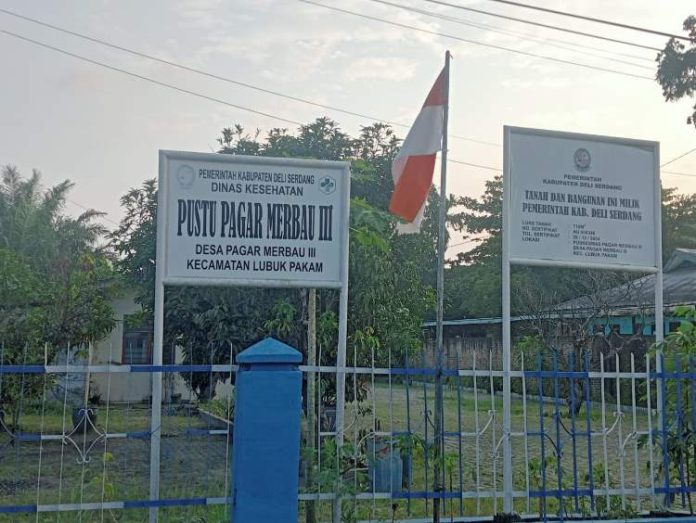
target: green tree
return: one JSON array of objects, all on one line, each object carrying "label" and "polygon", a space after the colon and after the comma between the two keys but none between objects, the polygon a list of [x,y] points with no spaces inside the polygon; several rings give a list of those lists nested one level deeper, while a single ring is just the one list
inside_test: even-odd
[{"label": "green tree", "polygon": [[484,194],[478,199],[466,196],[457,198],[454,202],[454,209],[452,219],[454,230],[464,233],[464,240],[472,240],[478,243],[474,248],[459,254],[454,262],[458,264],[485,263],[494,260],[498,265],[502,250],[502,222],[503,182],[501,176],[495,176],[492,180],[488,180],[485,185]]},{"label": "green tree", "polygon": [[672,254],[676,248],[696,248],[696,194],[678,194],[675,187],[662,190],[662,249],[663,261],[667,260]]},{"label": "green tree", "polygon": [[[653,440],[653,444],[667,455],[665,461],[659,464],[656,472],[657,476],[685,477],[686,486],[693,487],[696,483],[696,422],[691,414],[694,410],[693,379],[687,377],[663,378],[662,390],[664,406],[661,410],[663,417],[664,436]],[[696,355],[696,311],[690,306],[675,307],[675,316],[681,319],[680,328],[668,334],[660,348],[664,353],[663,365],[665,373],[687,373],[692,369]],[[689,513],[695,514],[690,491],[687,495]],[[639,440],[641,445],[646,445],[650,442],[646,435]],[[666,505],[672,505],[667,496]]]},{"label": "green tree", "polygon": [[[680,40],[674,38],[670,39],[664,49],[657,56],[658,66],[656,77],[661,86],[666,101],[677,101],[685,97],[692,97],[696,91],[696,16],[691,15],[684,22],[683,27],[690,39],[690,43],[688,47]],[[694,111],[687,119],[687,124],[692,124],[696,126],[696,105],[693,106]]]},{"label": "green tree", "polygon": [[502,177],[498,176],[486,182],[484,193],[479,199],[467,196],[455,198],[451,203],[450,221],[452,229],[463,234],[464,240],[476,244],[473,248],[457,254],[450,264],[445,276],[445,316],[449,318],[464,317],[483,317],[500,315],[501,300],[502,198]]},{"label": "green tree", "polygon": [[[424,233],[405,237],[394,235],[395,219],[386,211],[392,187],[390,167],[399,143],[390,127],[380,123],[364,127],[357,138],[349,137],[329,118],[320,118],[291,133],[286,129],[273,129],[261,140],[259,131],[248,133],[239,125],[223,129],[218,140],[220,153],[352,161],[351,194],[350,270],[348,358],[364,364],[370,362],[373,349],[378,363],[387,364],[389,347],[395,360],[421,346],[421,320],[433,304],[433,295],[429,285],[434,267],[435,251],[431,210],[426,215]],[[182,346],[186,363],[228,362],[230,355],[266,335],[271,334],[305,351],[306,290],[227,288],[168,288],[165,294],[165,344]],[[154,181],[148,181],[141,188],[132,190],[121,199],[125,216],[120,226],[112,235],[112,245],[117,255],[117,266],[138,289],[138,300],[143,308],[145,321],[152,317],[154,288],[156,189]],[[323,363],[335,362],[337,331],[335,313],[339,299],[336,291],[322,290],[318,296],[319,332]],[[216,381],[223,376],[184,375],[201,398],[212,395]],[[329,383],[324,389],[328,398],[333,395]],[[349,390],[349,395],[361,393]]]},{"label": "green tree", "polygon": [[[42,192],[40,185],[40,174],[36,171],[27,179],[23,179],[16,168],[7,165],[3,168],[0,186],[0,339],[3,364],[50,361],[58,350],[97,340],[110,330],[114,324],[110,300],[117,289],[110,263],[95,245],[105,230],[94,221],[100,214],[90,209],[74,219],[63,214],[66,197],[73,185],[68,180]],[[13,428],[17,425],[22,398],[36,399],[43,387],[43,378],[29,376],[5,375],[0,393],[0,408],[11,413]]]}]

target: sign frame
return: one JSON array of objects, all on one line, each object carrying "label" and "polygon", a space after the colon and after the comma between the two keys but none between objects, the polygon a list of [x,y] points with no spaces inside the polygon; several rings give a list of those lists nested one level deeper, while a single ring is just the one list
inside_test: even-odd
[{"label": "sign frame", "polygon": [[[504,137],[503,146],[504,152],[502,226],[502,295],[503,381],[503,459],[504,511],[510,514],[513,510],[513,484],[511,410],[511,283],[510,279],[511,265],[520,265],[609,270],[651,273],[656,275],[654,302],[655,302],[655,335],[658,348],[664,339],[662,251],[661,201],[660,160],[659,142],[597,135],[510,126],[504,126]],[[512,177],[511,154],[511,137],[513,133],[619,144],[653,150],[654,185],[653,200],[654,266],[644,266],[612,263],[582,262],[511,257],[511,181]],[[658,355],[656,372],[662,372],[662,361]],[[661,402],[661,390],[658,390],[658,402]]]},{"label": "sign frame", "polygon": [[[339,301],[339,320],[336,371],[336,430],[335,435],[339,448],[343,441],[344,421],[348,299],[349,265],[350,175],[350,161],[339,161],[236,155],[165,150],[159,150],[158,205],[156,227],[157,232],[154,324],[150,446],[150,501],[159,500],[162,389],[163,381],[163,338],[164,316],[164,285],[223,286],[248,286],[282,288],[331,288],[340,290]],[[202,161],[227,164],[232,163],[272,166],[310,167],[331,170],[336,174],[343,194],[342,208],[337,220],[340,236],[337,242],[341,250],[338,257],[340,279],[328,281],[295,279],[215,278],[192,278],[168,277],[164,272],[166,255],[167,193],[168,164],[170,160]],[[149,522],[154,523],[158,522],[158,506],[149,508]],[[340,510],[340,503],[336,503],[334,509]]]},{"label": "sign frame", "polygon": [[[510,198],[510,190],[514,182],[514,172],[511,160],[511,141],[514,134],[594,142],[639,148],[651,152],[653,156],[653,185],[654,189],[652,207],[657,234],[654,239],[655,251],[654,265],[645,265],[587,261],[566,261],[549,259],[518,257],[510,254],[509,259],[510,263],[519,265],[576,268],[584,268],[605,269],[638,272],[655,273],[658,269],[658,259],[662,259],[658,243],[661,238],[660,220],[661,206],[661,200],[659,156],[659,142],[608,136],[510,126],[504,126],[504,162],[503,179],[504,193],[503,212],[504,216],[511,217],[512,205]],[[505,229],[510,230],[510,222]]]},{"label": "sign frame", "polygon": [[[160,166],[158,182],[157,259],[164,259],[167,249],[166,218],[168,214],[168,164],[170,160],[183,160],[224,164],[237,163],[247,165],[290,167],[300,168],[304,167],[326,169],[335,173],[340,185],[339,189],[344,196],[340,216],[335,217],[339,224],[348,223],[350,207],[350,163],[345,161],[336,161],[237,155],[161,150],[159,154]],[[287,287],[314,288],[341,288],[342,279],[321,282],[316,280],[257,278],[208,278],[198,277],[186,278],[162,274],[161,282],[166,285],[247,286],[280,288]],[[336,242],[343,251],[348,248],[348,228],[339,227],[340,236]],[[339,253],[338,259],[343,260],[343,253]],[[160,243],[164,249],[160,252]]]}]

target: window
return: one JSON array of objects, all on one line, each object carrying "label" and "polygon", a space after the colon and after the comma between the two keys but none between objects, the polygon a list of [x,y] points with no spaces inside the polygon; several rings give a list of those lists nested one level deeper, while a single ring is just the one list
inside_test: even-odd
[{"label": "window", "polygon": [[666,334],[678,331],[678,330],[681,325],[681,321],[674,321],[670,319],[670,321],[666,322],[665,330],[665,334]]},{"label": "window", "polygon": [[126,321],[123,337],[122,358],[122,363],[134,365],[151,363],[152,359],[152,331],[145,328],[133,328],[128,326]]}]

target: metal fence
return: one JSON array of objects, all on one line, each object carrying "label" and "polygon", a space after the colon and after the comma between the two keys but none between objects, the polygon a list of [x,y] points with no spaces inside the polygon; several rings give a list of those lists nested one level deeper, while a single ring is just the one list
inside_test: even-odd
[{"label": "metal fence", "polygon": [[[94,347],[35,348],[28,345],[19,349],[0,345],[0,395],[6,407],[0,421],[0,521],[146,521],[149,508],[157,507],[160,521],[228,521],[233,413],[234,365],[213,361],[182,364],[179,356],[169,365],[116,364],[112,354],[96,357]],[[350,353],[347,369],[344,445],[338,449],[335,442],[335,366],[300,367],[316,392],[317,415],[304,421],[299,500],[301,521],[330,521],[334,502],[340,497],[343,520],[426,520],[431,517],[433,499],[442,498],[442,519],[491,517],[503,508],[502,419],[502,378],[497,349],[478,349],[465,365],[455,360],[445,372],[444,433],[446,451],[441,463],[444,490],[433,492],[435,370],[429,366],[427,350],[417,356],[376,349]],[[513,496],[515,512],[541,519],[581,517],[638,518],[660,510],[692,512],[691,494],[696,488],[696,360],[656,359],[656,354],[601,356],[551,353],[519,355],[512,376],[510,435],[513,451]],[[151,405],[148,390],[154,373],[162,373],[165,381],[159,470],[150,470]],[[149,499],[149,475],[158,474],[161,499]],[[198,398],[189,391],[191,383],[197,383]]]}]

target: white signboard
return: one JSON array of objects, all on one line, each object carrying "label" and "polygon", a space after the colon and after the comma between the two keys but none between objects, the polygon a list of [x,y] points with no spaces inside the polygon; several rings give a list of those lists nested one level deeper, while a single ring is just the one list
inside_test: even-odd
[{"label": "white signboard", "polygon": [[165,219],[158,222],[158,241],[163,242],[164,252],[162,283],[167,284],[289,286],[314,287],[341,287],[343,276],[341,271],[347,249],[349,201],[349,164],[344,162],[304,160],[160,151],[159,209]]},{"label": "white signboard", "polygon": [[509,194],[506,205],[510,263],[534,264],[540,262],[551,265],[638,268],[654,269],[658,262],[656,227],[660,203],[658,143],[615,138],[505,127],[506,168],[504,185]]}]

